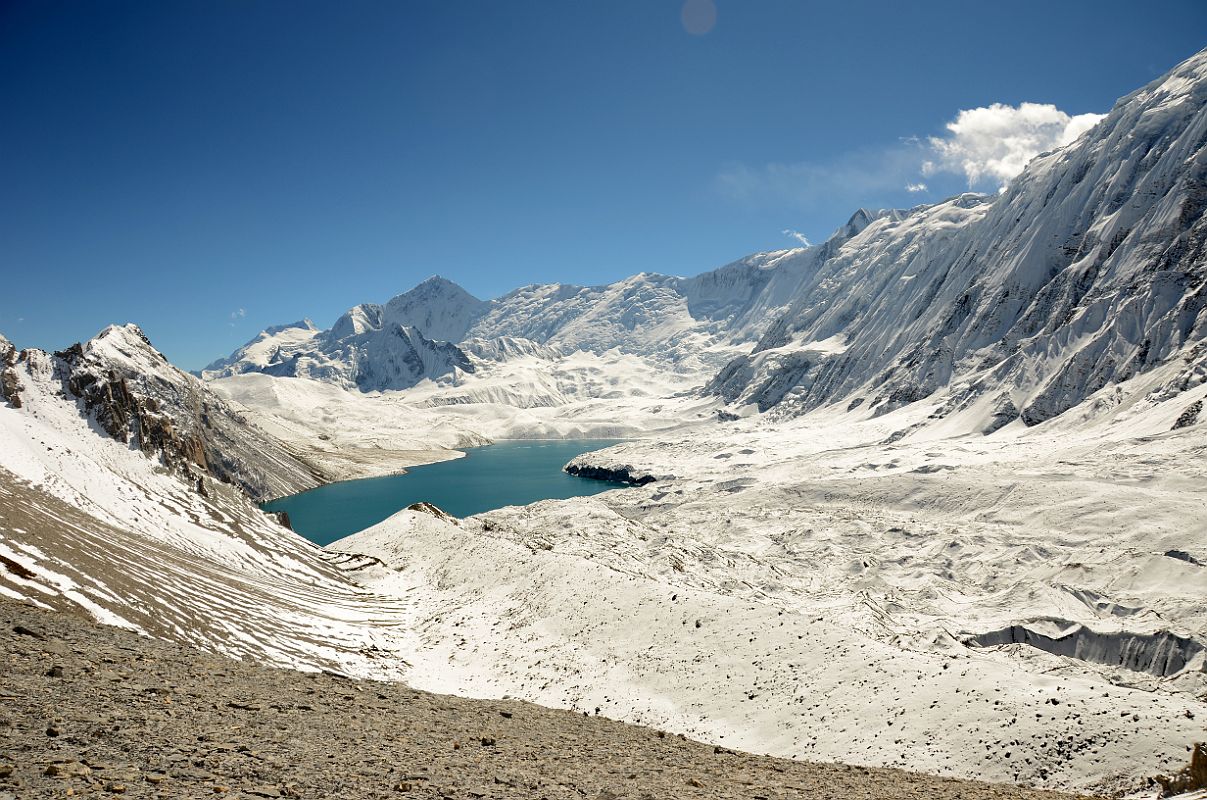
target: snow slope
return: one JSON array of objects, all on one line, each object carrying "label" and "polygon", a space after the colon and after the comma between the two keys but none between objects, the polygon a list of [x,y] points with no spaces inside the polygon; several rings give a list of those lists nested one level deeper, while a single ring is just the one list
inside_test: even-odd
[{"label": "snow slope", "polygon": [[[774,323],[751,353],[734,359],[710,384],[709,390],[731,401],[797,413],[828,404],[862,404],[881,413],[945,390],[954,396],[944,414],[990,396],[999,411],[990,429],[1017,417],[1032,425],[1066,411],[1105,386],[1153,368],[1203,339],[1207,329],[1207,218],[1207,50],[1150,85],[1120,100],[1105,119],[1069,146],[1035,158],[1001,196],[991,199],[968,196],[874,220],[825,259],[800,287],[790,309]],[[837,339],[843,343],[840,352],[821,352],[815,343]]]},{"label": "snow slope", "polygon": [[[113,437],[92,407],[70,393],[68,383],[86,372],[54,356],[34,350],[21,352],[19,408],[8,394],[0,407],[0,592],[48,608],[80,609],[102,621],[238,657],[304,669],[351,670],[364,675],[396,678],[404,672],[396,658],[381,660],[381,652],[408,650],[402,603],[363,590],[347,576],[368,562],[334,555],[314,546],[259,511],[244,491],[196,469],[185,473],[166,450],[144,448],[138,430],[147,417],[138,420],[130,438]],[[84,362],[111,356],[114,363],[157,356],[134,327],[110,328],[82,348]],[[160,390],[198,384],[195,379],[154,360],[145,364],[145,386]],[[211,421],[222,412],[220,400],[204,398]],[[258,434],[244,442],[271,451],[271,439]],[[144,415],[149,395],[139,396]]]},{"label": "snow slope", "polygon": [[202,474],[236,485],[254,498],[263,499],[310,488],[329,478],[295,456],[286,445],[263,434],[198,379],[174,367],[150,343],[137,325],[110,326],[92,339],[52,355],[35,349],[18,353],[5,341],[0,341],[0,362],[6,362],[15,391],[0,393],[0,399],[8,398],[11,405],[21,405],[26,392],[50,386],[92,418],[94,425],[109,436],[156,457],[192,481]]},{"label": "snow slope", "polygon": [[480,696],[513,696],[669,728],[728,746],[782,755],[914,768],[950,775],[1099,791],[1133,789],[1185,762],[1187,746],[1207,734],[1207,430],[1199,422],[1170,431],[1188,407],[1207,399],[1207,386],[1193,387],[1175,404],[1154,399],[1178,374],[1174,363],[1105,390],[1071,413],[1029,429],[1018,420],[992,437],[932,429],[894,440],[936,409],[923,403],[853,424],[840,409],[784,420],[762,417],[669,432],[579,457],[576,464],[655,480],[639,488],[492,512],[455,523],[408,511],[331,546],[385,562],[360,574],[367,587],[418,602],[422,646],[408,680],[428,689]]}]

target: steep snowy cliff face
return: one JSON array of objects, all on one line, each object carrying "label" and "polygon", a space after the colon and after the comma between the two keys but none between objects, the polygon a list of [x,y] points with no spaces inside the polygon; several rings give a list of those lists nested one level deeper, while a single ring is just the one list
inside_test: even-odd
[{"label": "steep snowy cliff face", "polygon": [[96,432],[141,451],[185,479],[191,485],[200,486],[199,479],[205,475],[239,487],[253,498],[266,499],[316,486],[320,478],[282,444],[250,424],[243,415],[196,378],[172,366],[151,344],[136,325],[109,326],[93,339],[52,355],[38,350],[15,351],[6,341],[0,343],[0,358],[5,365],[2,374],[14,389],[4,393],[10,407],[24,409],[29,396],[38,395],[60,402],[88,420]]},{"label": "steep snowy cliff face", "polygon": [[708,390],[730,401],[797,412],[828,404],[869,405],[879,414],[947,388],[951,395],[940,414],[962,410],[987,395],[995,410],[986,425],[990,430],[1019,417],[1030,426],[1060,414],[1109,383],[1121,381],[1183,352],[1207,333],[1203,310],[1207,302],[1207,147],[1207,52],[1198,54],[1161,79],[1119,101],[1104,120],[1066,148],[1037,157],[1003,194],[992,199],[970,195],[868,221],[856,219],[839,235],[853,234],[842,244],[826,243],[822,263],[797,288],[792,307],[772,325],[751,354],[734,359],[710,382]]}]

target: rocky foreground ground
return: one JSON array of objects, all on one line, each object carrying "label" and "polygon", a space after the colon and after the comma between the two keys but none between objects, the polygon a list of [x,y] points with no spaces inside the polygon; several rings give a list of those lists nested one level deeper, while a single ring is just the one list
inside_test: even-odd
[{"label": "rocky foreground ground", "polygon": [[1044,799],[1061,796],[1005,786],[956,781],[900,771],[805,763],[732,752],[650,729],[519,702],[474,700],[419,692],[402,685],[351,680],[338,676],[267,668],[189,650],[61,612],[52,613],[0,598],[0,799],[119,794],[136,797],[347,798],[844,798],[942,800]]}]

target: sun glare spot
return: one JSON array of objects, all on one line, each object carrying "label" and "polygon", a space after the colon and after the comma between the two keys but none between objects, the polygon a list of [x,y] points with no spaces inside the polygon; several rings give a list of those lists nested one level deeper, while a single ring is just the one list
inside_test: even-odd
[{"label": "sun glare spot", "polygon": [[701,36],[711,32],[716,22],[716,8],[713,0],[685,0],[681,12],[681,21],[686,31],[693,35]]}]

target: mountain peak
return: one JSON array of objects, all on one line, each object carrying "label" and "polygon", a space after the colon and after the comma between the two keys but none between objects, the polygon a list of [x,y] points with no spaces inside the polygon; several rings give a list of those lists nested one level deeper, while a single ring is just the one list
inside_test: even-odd
[{"label": "mountain peak", "polygon": [[467,298],[475,302],[482,302],[457,283],[442,276],[435,274],[424,280],[408,291],[396,296],[387,303],[387,308],[403,304],[409,301],[422,298],[426,299],[434,297],[448,297]]},{"label": "mountain peak", "polygon": [[433,274],[415,286],[415,289],[426,287],[435,288],[453,288],[465,291],[459,284],[438,274]]},{"label": "mountain peak", "polygon": [[119,347],[133,347],[138,349],[147,348],[160,355],[141,328],[132,322],[121,325],[114,324],[108,326],[101,331],[88,342],[89,345],[109,344]]},{"label": "mountain peak", "polygon": [[311,331],[317,331],[318,329],[314,322],[308,318],[304,318],[300,320],[290,323],[266,327],[258,337],[266,335],[270,336],[288,330],[297,329]]},{"label": "mountain peak", "polygon": [[859,234],[875,221],[885,217],[900,219],[901,213],[894,209],[869,209],[861,207],[849,218],[848,222],[837,231],[831,238],[849,239]]},{"label": "mountain peak", "polygon": [[486,312],[490,304],[475,297],[459,285],[439,275],[433,275],[410,290],[391,299],[384,308],[384,321],[415,329],[429,340],[457,342],[462,340],[473,323]]}]

